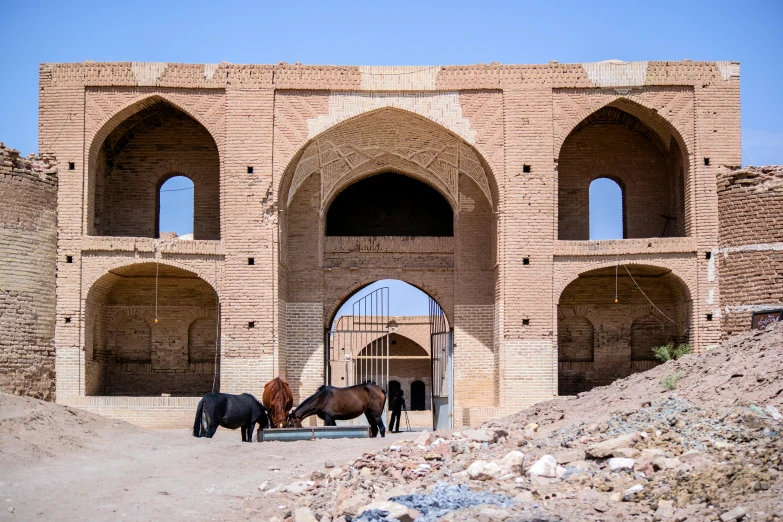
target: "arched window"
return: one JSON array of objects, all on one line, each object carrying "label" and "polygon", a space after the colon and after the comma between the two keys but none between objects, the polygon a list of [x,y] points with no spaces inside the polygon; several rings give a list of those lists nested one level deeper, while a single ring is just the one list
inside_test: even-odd
[{"label": "arched window", "polygon": [[400,382],[396,380],[390,380],[388,387],[388,393],[387,397],[390,403],[392,402],[401,388]]},{"label": "arched window", "polygon": [[168,179],[160,186],[158,202],[158,225],[157,236],[163,233],[174,232],[180,237],[193,238],[194,212],[194,184],[190,179],[184,176],[178,175]]},{"label": "arched window", "polygon": [[425,410],[425,406],[426,402],[425,392],[426,388],[424,382],[418,380],[412,382],[411,387],[411,394],[410,407],[411,411],[418,411]]},{"label": "arched window", "polygon": [[614,239],[623,239],[625,235],[623,199],[623,192],[621,186],[616,182],[608,178],[598,178],[590,183],[589,192],[589,240]]},{"label": "arched window", "polygon": [[453,212],[447,200],[436,190],[428,185],[409,177],[394,173],[382,173],[360,181],[348,187],[335,198],[327,212],[326,231],[327,236],[453,236]]}]

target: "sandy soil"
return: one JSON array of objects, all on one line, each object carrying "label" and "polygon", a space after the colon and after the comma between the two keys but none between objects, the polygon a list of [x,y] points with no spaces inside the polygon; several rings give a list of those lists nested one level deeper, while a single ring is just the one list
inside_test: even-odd
[{"label": "sandy soil", "polygon": [[323,469],[326,459],[340,463],[404,438],[406,434],[389,434],[386,438],[254,443],[242,443],[239,431],[220,429],[212,440],[194,438],[185,430],[150,431],[73,409],[32,399],[0,394],[0,520],[242,520],[247,519],[264,520],[291,510],[292,504],[283,508],[279,498],[264,497],[257,486],[269,480],[269,487],[291,483],[307,472]]}]

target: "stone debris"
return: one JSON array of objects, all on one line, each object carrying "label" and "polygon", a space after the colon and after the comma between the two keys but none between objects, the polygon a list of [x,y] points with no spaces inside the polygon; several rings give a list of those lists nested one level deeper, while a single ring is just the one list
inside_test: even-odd
[{"label": "stone debris", "polygon": [[[293,495],[295,505],[309,508],[319,522],[415,520],[546,521],[565,520],[596,521],[617,520],[662,521],[731,521],[736,520],[783,521],[783,423],[768,406],[781,403],[779,399],[755,400],[756,409],[734,398],[718,404],[665,391],[654,397],[647,391],[639,404],[583,413],[569,412],[569,423],[562,422],[564,405],[573,400],[607,403],[604,387],[574,399],[559,399],[474,429],[418,434],[411,440],[398,440],[390,447],[309,475],[309,480],[286,486],[281,494]],[[701,365],[699,357],[720,357],[729,365],[733,356],[714,351],[686,358],[695,369]],[[747,365],[744,370],[773,371],[762,364]],[[783,324],[764,333],[777,332],[783,342]],[[642,374],[626,380],[639,379],[640,386],[647,382]],[[763,387],[768,381],[751,379]],[[775,385],[783,397],[783,383]],[[624,394],[635,393],[627,384]],[[738,506],[753,506],[751,513]]]}]

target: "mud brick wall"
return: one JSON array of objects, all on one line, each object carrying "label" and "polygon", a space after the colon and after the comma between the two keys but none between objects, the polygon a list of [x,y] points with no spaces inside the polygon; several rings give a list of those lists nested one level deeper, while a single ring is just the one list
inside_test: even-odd
[{"label": "mud brick wall", "polygon": [[722,169],[717,178],[720,222],[720,248],[715,252],[717,269],[720,276],[721,306],[715,313],[720,316],[724,337],[750,329],[752,312],[783,308],[783,166],[764,167],[750,167],[738,170]]},{"label": "mud brick wall", "polygon": [[57,171],[50,157],[20,157],[18,152],[0,144],[0,389],[9,393],[27,395],[52,401],[55,391],[55,356],[54,349],[56,242]]}]

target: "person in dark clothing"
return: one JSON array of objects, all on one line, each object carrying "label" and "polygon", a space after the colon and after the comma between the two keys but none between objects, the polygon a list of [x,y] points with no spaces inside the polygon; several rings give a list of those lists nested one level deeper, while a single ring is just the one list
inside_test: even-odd
[{"label": "person in dark clothing", "polygon": [[[405,409],[405,405],[404,394],[402,390],[399,390],[396,397],[392,400],[391,409],[392,413],[389,428],[392,433],[399,433],[400,429],[399,429],[401,413],[402,410]],[[395,419],[396,421],[396,428],[395,425]]]}]

